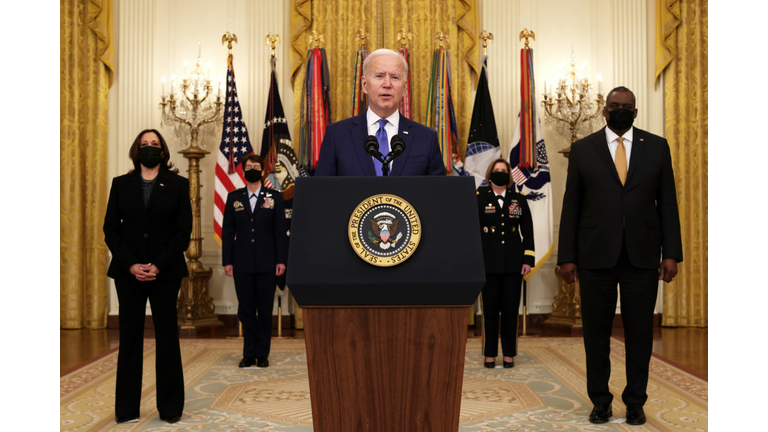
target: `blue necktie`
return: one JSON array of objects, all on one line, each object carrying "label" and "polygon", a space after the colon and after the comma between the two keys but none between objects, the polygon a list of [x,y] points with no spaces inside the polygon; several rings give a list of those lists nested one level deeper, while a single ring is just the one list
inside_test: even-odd
[{"label": "blue necktie", "polygon": [[[379,144],[379,152],[383,155],[381,156],[386,156],[389,152],[389,144],[387,134],[385,128],[387,121],[386,119],[380,119],[378,120],[380,127],[375,135]],[[375,171],[377,176],[382,176],[382,168],[383,164],[378,160],[374,158],[374,163]]]}]

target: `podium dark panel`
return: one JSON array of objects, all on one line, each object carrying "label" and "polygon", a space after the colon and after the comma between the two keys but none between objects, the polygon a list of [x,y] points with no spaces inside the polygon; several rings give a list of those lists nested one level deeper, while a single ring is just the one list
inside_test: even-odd
[{"label": "podium dark panel", "polygon": [[[470,305],[474,303],[485,281],[474,178],[469,177],[322,177],[297,179],[295,191],[287,283],[299,306],[392,305]],[[410,258],[394,267],[375,267],[357,256],[349,242],[348,225],[354,210],[361,202],[376,194],[396,195],[411,204],[421,218],[422,234],[419,245]]]}]

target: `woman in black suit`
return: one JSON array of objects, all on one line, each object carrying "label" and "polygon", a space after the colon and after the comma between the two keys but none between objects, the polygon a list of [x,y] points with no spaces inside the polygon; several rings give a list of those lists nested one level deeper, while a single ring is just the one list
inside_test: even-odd
[{"label": "woman in black suit", "polygon": [[119,301],[119,321],[120,341],[117,370],[115,412],[117,424],[139,419],[142,378],[144,326],[146,302],[150,302],[156,342],[156,370],[157,408],[161,419],[173,424],[181,418],[184,404],[184,383],[178,334],[176,305],[181,279],[188,275],[184,252],[189,245],[192,226],[192,215],[188,182],[169,161],[169,149],[161,134],[155,129],[141,131],[128,152],[135,167],[129,173],[115,178],[112,184],[104,224],[105,241],[112,254],[112,259],[107,275],[114,279]]},{"label": "woman in black suit", "polygon": [[490,164],[485,177],[488,186],[478,188],[477,197],[486,276],[486,283],[482,290],[481,299],[483,310],[483,350],[486,368],[494,368],[498,350],[499,314],[501,314],[501,336],[504,368],[512,368],[517,351],[517,326],[522,277],[530,272],[535,260],[532,218],[526,198],[512,189],[511,165],[501,157]]}]

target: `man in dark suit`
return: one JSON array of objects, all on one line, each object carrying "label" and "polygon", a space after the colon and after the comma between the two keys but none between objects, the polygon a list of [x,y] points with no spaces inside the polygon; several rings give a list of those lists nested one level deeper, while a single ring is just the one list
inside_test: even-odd
[{"label": "man in dark suit", "polygon": [[272,316],[276,278],[284,273],[287,256],[287,239],[284,203],[280,192],[262,186],[262,157],[252,154],[243,158],[242,163],[247,186],[230,192],[227,197],[222,226],[222,260],[226,276],[233,276],[238,300],[238,317],[243,325],[244,341],[243,357],[238,367],[267,367],[271,341]]},{"label": "man in dark suit", "polygon": [[363,92],[368,95],[369,107],[365,114],[346,119],[327,126],[315,172],[315,176],[382,176],[382,163],[366,152],[364,143],[367,136],[372,135],[378,139],[380,153],[385,156],[390,152],[390,141],[395,134],[400,135],[405,143],[405,151],[390,164],[390,176],[445,175],[446,173],[438,143],[437,134],[434,130],[400,115],[398,108],[404,94],[407,74],[407,63],[399,53],[386,49],[380,49],[371,53],[364,61],[362,83]]},{"label": "man in dark suit", "polygon": [[652,347],[653,318],[659,279],[670,283],[677,273],[677,263],[682,261],[682,245],[674,179],[669,146],[665,139],[631,126],[637,114],[634,94],[626,87],[617,87],[608,94],[603,114],[607,121],[607,127],[574,143],[571,148],[560,227],[558,261],[560,272],[569,283],[580,282],[587,369],[587,390],[594,407],[588,419],[593,423],[607,423],[612,415],[611,405],[613,397],[609,389],[610,367],[610,339],[617,300],[617,283],[621,291],[621,313],[625,335],[627,383],[621,398],[627,407],[627,424],[639,425],[646,422],[643,406],[647,399],[646,393]]}]

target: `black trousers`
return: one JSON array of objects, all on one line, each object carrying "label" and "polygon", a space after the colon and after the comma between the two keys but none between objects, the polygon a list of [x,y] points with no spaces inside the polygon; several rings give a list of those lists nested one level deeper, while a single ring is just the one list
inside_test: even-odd
[{"label": "black trousers", "polygon": [[498,353],[499,321],[499,314],[501,314],[501,339],[503,355],[507,357],[516,357],[517,351],[518,311],[520,302],[522,275],[519,273],[486,274],[486,282],[482,290],[481,298],[483,310],[483,351],[485,357],[496,357]]},{"label": "black trousers", "polygon": [[260,357],[267,358],[270,354],[272,322],[272,315],[276,285],[276,276],[274,271],[259,273],[234,273],[234,279],[238,303],[238,317],[242,324],[244,339],[243,357]]},{"label": "black trousers", "polygon": [[648,398],[646,393],[649,373],[649,364],[652,352],[653,338],[653,316],[658,290],[658,269],[635,268],[629,261],[625,244],[619,259],[614,267],[606,269],[579,269],[579,277],[581,292],[582,315],[586,356],[588,395],[593,403],[612,403],[613,397],[609,389],[609,382],[611,370],[610,355],[610,342],[617,299],[617,283],[620,287],[621,311],[625,338],[627,383],[621,397],[625,404],[644,404]]},{"label": "black trousers", "polygon": [[115,283],[119,302],[119,337],[120,341],[118,359],[116,386],[115,415],[119,419],[139,418],[140,413],[140,403],[142,388],[143,350],[145,311],[148,299],[151,307],[156,343],[156,360],[155,365],[157,404],[159,415],[163,418],[173,418],[182,414],[185,395],[184,382],[177,323],[177,312],[176,303],[180,287],[180,278],[166,281],[158,280],[147,282],[115,279]]}]

